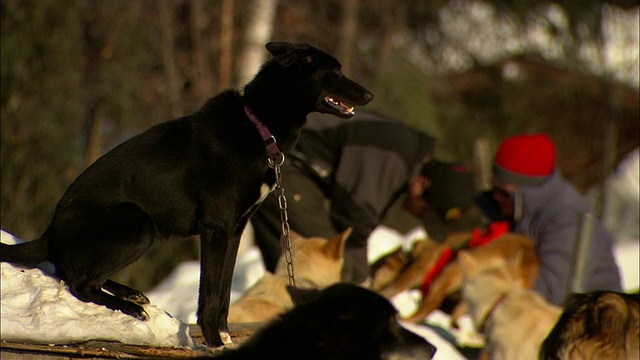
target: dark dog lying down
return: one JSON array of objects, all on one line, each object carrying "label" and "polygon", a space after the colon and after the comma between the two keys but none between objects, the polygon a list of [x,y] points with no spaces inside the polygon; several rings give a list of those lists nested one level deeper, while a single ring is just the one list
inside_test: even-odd
[{"label": "dark dog lying down", "polygon": [[629,294],[606,291],[599,291],[585,294],[573,294],[568,300],[564,311],[555,326],[541,346],[540,359],[558,360],[563,359],[639,359],[640,333],[639,315],[640,309],[640,296],[636,294]]},{"label": "dark dog lying down", "polygon": [[341,283],[328,287],[324,291],[288,288],[296,307],[273,321],[264,329],[255,334],[247,340],[237,349],[224,352],[215,359],[228,360],[238,359],[247,360],[260,360],[264,359],[293,360],[356,360],[432,359],[436,349],[421,337],[403,328],[397,321],[397,312],[388,300],[372,291],[351,284]]},{"label": "dark dog lying down", "polygon": [[99,159],[72,183],[57,205],[51,224],[38,240],[15,246],[1,245],[0,260],[21,264],[49,261],[55,265],[58,276],[68,284],[72,293],[81,300],[103,305],[140,319],[148,317],[142,306],[150,301],[140,292],[108,279],[116,272],[138,259],[158,238],[199,236],[201,243],[201,272],[198,314],[198,321],[209,346],[218,346],[230,340],[227,324],[231,282],[240,236],[249,218],[274,184],[275,177],[266,160],[279,157],[278,148],[285,152],[293,146],[308,113],[317,111],[347,118],[353,117],[353,106],[367,104],[374,97],[365,89],[340,73],[340,64],[333,56],[307,44],[270,43],[266,46],[273,57],[245,87],[242,96],[238,91],[228,90],[211,99],[195,114],[160,124],[118,146]]}]

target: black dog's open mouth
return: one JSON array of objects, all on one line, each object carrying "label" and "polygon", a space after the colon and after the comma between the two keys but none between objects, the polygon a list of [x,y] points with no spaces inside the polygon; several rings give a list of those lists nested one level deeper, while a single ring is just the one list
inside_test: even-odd
[{"label": "black dog's open mouth", "polygon": [[344,115],[353,116],[355,113],[355,108],[352,106],[350,106],[341,100],[330,96],[326,96],[325,98],[324,96],[324,103],[330,107],[331,108],[338,111],[339,112]]}]

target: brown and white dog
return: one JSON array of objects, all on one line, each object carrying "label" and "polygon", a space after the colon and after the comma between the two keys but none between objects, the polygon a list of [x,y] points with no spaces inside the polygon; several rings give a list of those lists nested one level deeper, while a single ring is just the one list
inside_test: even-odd
[{"label": "brown and white dog", "polygon": [[[291,233],[292,247],[292,259],[296,284],[297,287],[321,289],[340,281],[340,276],[343,263],[344,245],[352,230],[349,228],[342,233],[330,239],[316,237],[312,238],[304,238],[293,232]],[[283,255],[280,259],[275,274],[267,272],[236,301],[230,306],[228,319],[229,323],[243,323],[266,322],[285,312],[293,307],[293,303],[287,288],[289,282],[286,262]]]},{"label": "brown and white dog", "polygon": [[387,298],[391,298],[403,291],[418,287],[421,283],[427,270],[434,265],[446,247],[461,247],[469,241],[470,235],[469,232],[451,234],[442,244],[428,238],[414,242],[410,250],[406,251],[400,246],[376,260],[370,267],[370,281],[369,288],[380,293]]},{"label": "brown and white dog", "polygon": [[464,279],[462,294],[470,315],[477,329],[485,335],[486,345],[481,358],[497,360],[533,360],[538,359],[539,347],[551,330],[561,314],[562,309],[549,303],[538,294],[531,290],[523,288],[520,279],[512,275],[519,270],[518,259],[514,262],[507,262],[503,260],[493,260],[488,262],[480,263],[468,251],[461,251],[458,255],[459,266]]},{"label": "brown and white dog", "polygon": [[[385,297],[390,298],[405,290],[421,287],[427,274],[436,264],[447,249],[463,248],[472,236],[471,233],[457,233],[451,235],[444,243],[439,244],[428,241],[423,244],[416,243],[414,250],[403,255],[397,250],[379,261],[376,271],[371,277],[373,286],[381,287],[378,291]],[[521,258],[516,276],[519,283],[523,288],[530,288],[539,270],[539,264],[533,243],[528,237],[516,233],[506,232],[484,245],[470,248],[466,250],[479,264],[489,263],[496,260],[513,261],[518,253]],[[407,317],[406,321],[417,323],[422,321],[432,312],[442,306],[446,298],[459,292],[462,285],[462,276],[459,261],[454,257],[432,280],[427,291],[423,291],[423,299],[417,311],[413,314]],[[460,303],[453,311],[452,322],[465,313],[464,303]],[[390,279],[395,268],[400,270],[396,277],[385,286],[379,285],[384,283],[383,278]]]},{"label": "brown and white dog", "polygon": [[638,293],[630,294],[607,291],[598,291],[585,294],[573,294],[565,305],[565,309],[557,323],[544,342],[540,350],[540,359],[551,360],[590,359],[639,360],[640,334],[639,316],[640,308],[640,297]]}]

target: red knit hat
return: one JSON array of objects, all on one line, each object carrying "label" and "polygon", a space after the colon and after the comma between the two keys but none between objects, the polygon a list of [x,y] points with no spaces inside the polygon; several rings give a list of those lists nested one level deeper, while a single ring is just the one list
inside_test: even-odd
[{"label": "red knit hat", "polygon": [[493,175],[495,179],[508,183],[527,186],[537,186],[543,182],[554,172],[555,164],[555,147],[552,140],[546,134],[534,134],[532,135],[520,135],[505,139],[500,145],[495,156],[493,167]]}]

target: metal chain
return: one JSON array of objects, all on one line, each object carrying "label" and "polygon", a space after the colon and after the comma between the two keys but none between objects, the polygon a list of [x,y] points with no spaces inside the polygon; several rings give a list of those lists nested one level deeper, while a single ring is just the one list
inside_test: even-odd
[{"label": "metal chain", "polygon": [[281,235],[280,237],[286,262],[289,285],[296,288],[292,258],[292,251],[291,249],[292,245],[290,235],[290,229],[288,221],[287,202],[283,186],[282,185],[282,176],[280,167],[284,163],[285,157],[283,153],[276,159],[268,159],[269,166],[274,169],[276,181],[276,187],[274,191],[278,199],[278,203],[280,211],[281,225]]}]

